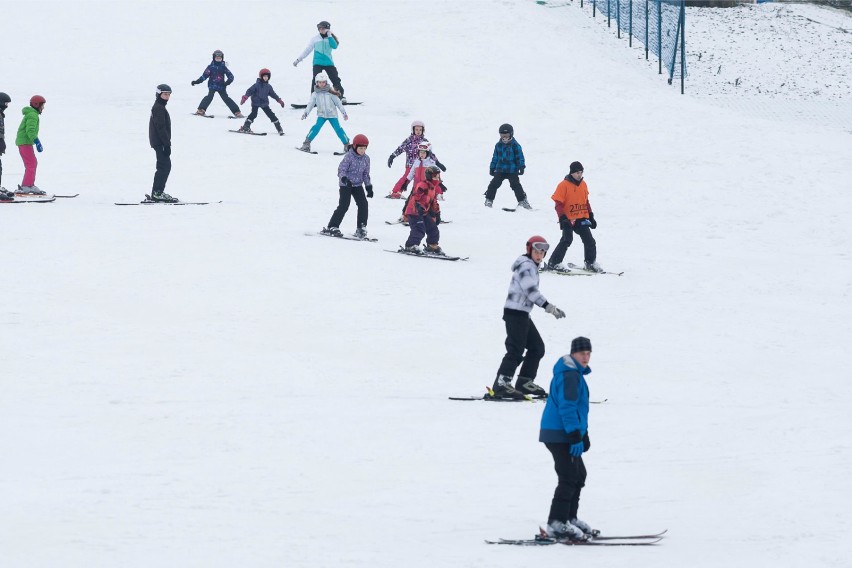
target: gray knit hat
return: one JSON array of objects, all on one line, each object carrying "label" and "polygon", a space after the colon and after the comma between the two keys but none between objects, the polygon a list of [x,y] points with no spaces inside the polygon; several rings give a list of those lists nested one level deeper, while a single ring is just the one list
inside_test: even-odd
[{"label": "gray knit hat", "polygon": [[591,341],[588,338],[580,336],[572,340],[571,347],[571,354],[578,352],[583,351],[592,351]]}]

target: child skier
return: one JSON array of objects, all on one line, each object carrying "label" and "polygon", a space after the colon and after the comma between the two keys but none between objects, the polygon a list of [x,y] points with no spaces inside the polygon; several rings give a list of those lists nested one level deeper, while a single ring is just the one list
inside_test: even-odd
[{"label": "child skier", "polygon": [[269,106],[269,98],[271,97],[283,107],[286,106],[284,102],[275,92],[269,82],[271,78],[271,70],[264,68],[259,71],[258,78],[255,84],[250,87],[242,97],[240,104],[243,105],[250,96],[252,109],[243,126],[238,129],[238,132],[251,133],[251,125],[258,115],[258,110],[262,109],[275,127],[280,136],[284,136],[284,131],[278,119]]},{"label": "child skier", "polygon": [[504,124],[499,127],[500,140],[496,143],[490,166],[490,174],[493,178],[489,184],[485,193],[485,206],[492,207],[498,189],[502,184],[504,180],[508,180],[518,202],[518,207],[531,209],[525,192],[519,181],[519,176],[524,174],[525,166],[525,161],[521,145],[513,137],[513,127],[509,124]]},{"label": "child skier", "polygon": [[201,101],[195,114],[200,115],[205,115],[206,110],[213,99],[217,92],[236,118],[244,118],[238,106],[228,95],[226,89],[233,82],[234,78],[233,74],[228,69],[227,64],[224,60],[224,53],[220,50],[215,50],[212,55],[213,59],[199,78],[191,82],[192,86],[200,84],[206,79],[208,79],[208,93]]},{"label": "child skier", "polygon": [[[0,158],[6,152],[5,132],[5,111],[11,101],[9,95],[4,92],[0,92]],[[0,160],[0,201],[10,201],[14,200],[14,191],[7,191],[2,185],[2,160]]]},{"label": "child skier", "polygon": [[30,105],[22,109],[23,118],[17,132],[16,142],[25,167],[25,171],[22,183],[18,187],[17,192],[32,194],[43,195],[47,193],[34,185],[37,167],[37,161],[33,149],[34,145],[38,152],[43,152],[43,147],[39,139],[40,116],[43,112],[46,102],[45,98],[39,95],[34,95],[30,100]]},{"label": "child skier", "polygon": [[[407,176],[407,182],[413,181],[415,186],[425,179],[425,170],[431,166],[439,167],[439,171],[446,171],[445,167],[439,163],[432,152],[432,145],[427,141],[423,141],[418,146],[417,156],[412,163],[411,167]],[[441,182],[436,188],[436,194],[439,200],[443,200],[442,194],[446,191],[446,186]]]},{"label": "child skier", "polygon": [[440,209],[437,199],[437,190],[441,182],[441,171],[437,166],[431,165],[425,168],[423,180],[415,184],[408,202],[405,213],[409,221],[410,233],[405,243],[405,251],[420,254],[419,246],[425,234],[427,244],[426,253],[444,255],[439,243],[440,233],[436,221],[440,214]]},{"label": "child skier", "polygon": [[346,154],[349,147],[349,139],[339,122],[337,115],[338,109],[343,116],[344,120],[348,120],[348,115],[343,107],[337,92],[330,89],[328,77],[324,71],[317,74],[315,78],[316,87],[300,119],[305,120],[315,106],[317,110],[317,119],[299,150],[311,153],[311,143],[326,122],[330,123],[343,145],[343,154]]},{"label": "child skier", "polygon": [[577,518],[581,490],[584,485],[587,473],[582,456],[591,447],[588,433],[589,391],[585,377],[592,371],[588,365],[592,351],[590,340],[584,337],[576,337],[571,344],[571,353],[560,358],[554,367],[550,390],[542,416],[539,439],[553,455],[558,482],[551,504],[546,531],[552,538],[565,538],[573,540],[586,540],[597,533],[589,524]]},{"label": "child skier", "polygon": [[[515,260],[512,266],[512,277],[503,313],[507,337],[505,342],[506,352],[501,363],[492,389],[496,398],[523,399],[525,395],[538,396],[546,396],[546,391],[534,383],[539,363],[545,352],[544,342],[530,316],[533,306],[538,305],[557,319],[564,318],[566,314],[554,305],[548,302],[539,290],[539,266],[543,261],[550,244],[542,237],[536,235],[529,238],[526,244],[526,253]],[[512,378],[518,365],[521,365],[516,385],[512,388]]]},{"label": "child skier", "polygon": [[[293,63],[294,68],[313,51],[313,66],[312,77],[324,72],[330,78],[335,90],[345,104],[344,89],[340,80],[338,72],[332,57],[332,50],[337,49],[340,41],[335,34],[330,32],[330,22],[322,21],[317,24],[318,34],[310,39],[305,49]],[[316,84],[312,81],[311,93],[316,90]]]},{"label": "child skier", "polygon": [[585,269],[600,273],[603,269],[596,261],[596,242],[591,233],[597,226],[588,198],[589,193],[587,185],[583,178],[584,170],[581,162],[575,161],[570,164],[569,173],[558,185],[552,196],[562,235],[549,262],[544,269],[567,271],[566,267],[561,264],[567,251],[573,240],[574,233],[580,236],[584,246],[584,253]]},{"label": "child skier", "polygon": [[338,168],[339,188],[339,205],[333,213],[327,226],[322,229],[322,233],[333,236],[342,236],[339,227],[348,209],[353,197],[357,206],[357,227],[355,236],[361,239],[367,238],[368,205],[367,198],[373,198],[373,190],[370,178],[370,159],[366,152],[369,142],[366,136],[362,134],[354,136],[351,148],[347,151]]},{"label": "child skier", "polygon": [[[401,198],[401,193],[406,191],[409,181],[409,175],[411,167],[418,154],[419,145],[423,142],[428,142],[425,136],[425,126],[422,121],[416,120],[411,123],[411,135],[405,139],[395,151],[388,157],[388,167],[391,168],[395,157],[404,152],[406,156],[405,170],[403,174],[395,184],[391,192],[387,197],[395,199]],[[441,164],[433,154],[436,164],[443,172],[446,168]]]}]

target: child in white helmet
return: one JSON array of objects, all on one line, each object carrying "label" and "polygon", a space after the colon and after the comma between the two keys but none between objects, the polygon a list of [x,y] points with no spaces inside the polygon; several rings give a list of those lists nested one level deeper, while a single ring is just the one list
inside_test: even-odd
[{"label": "child in white helmet", "polygon": [[[404,152],[406,155],[406,168],[403,174],[395,184],[390,194],[385,197],[396,199],[401,198],[401,193],[407,190],[409,180],[408,176],[412,165],[415,159],[418,155],[418,147],[421,142],[428,142],[425,136],[425,125],[421,120],[416,120],[411,123],[411,133],[388,158],[388,168],[392,167],[392,163],[396,157]],[[438,162],[437,158],[433,154],[436,164],[444,172],[445,170],[444,166]]]},{"label": "child in white helmet", "polygon": [[347,151],[349,144],[349,139],[338,120],[338,109],[343,116],[344,120],[348,120],[348,116],[337,93],[329,87],[329,78],[324,71],[317,74],[315,78],[315,89],[300,119],[305,120],[313,108],[317,108],[317,119],[299,150],[311,153],[311,142],[317,135],[326,122],[330,123],[343,145],[343,154]]}]

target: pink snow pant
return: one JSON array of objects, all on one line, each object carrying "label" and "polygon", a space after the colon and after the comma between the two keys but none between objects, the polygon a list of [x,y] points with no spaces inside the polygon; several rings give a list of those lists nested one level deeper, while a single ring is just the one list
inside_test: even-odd
[{"label": "pink snow pant", "polygon": [[411,167],[407,166],[401,178],[397,182],[393,188],[391,193],[397,194],[402,193],[404,184],[407,189],[408,182],[407,177],[410,171]]},{"label": "pink snow pant", "polygon": [[34,152],[34,145],[22,145],[18,147],[25,167],[25,172],[21,186],[26,187],[33,186],[35,183],[37,164],[38,163]]}]

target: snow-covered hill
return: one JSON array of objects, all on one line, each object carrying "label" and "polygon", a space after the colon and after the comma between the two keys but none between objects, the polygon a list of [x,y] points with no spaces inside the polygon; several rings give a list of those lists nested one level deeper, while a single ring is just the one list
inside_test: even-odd
[{"label": "snow-covered hill", "polygon": [[[0,209],[3,278],[0,374],[0,565],[4,566],[566,566],[844,566],[848,559],[850,431],[846,344],[850,338],[849,123],[801,120],[782,105],[755,112],[771,102],[712,84],[697,64],[683,97],[577,5],[551,9],[528,1],[345,2],[292,0],[285,2],[81,2],[4,4],[0,89],[12,95],[5,138],[11,143],[21,107],[35,92],[47,98],[37,185],[57,193],[82,193],[77,199]],[[569,315],[559,322],[538,309],[533,316],[548,346],[539,383],[576,334],[593,340],[591,397],[608,401],[593,408],[581,517],[610,533],[670,529],[664,544],[654,549],[489,548],[483,538],[529,536],[545,520],[556,479],[550,456],[537,440],[541,406],[450,402],[448,396],[480,393],[491,382],[503,352],[502,308],[512,263],[531,234],[559,239],[549,196],[574,159],[583,162],[599,227],[595,232],[602,266],[627,271],[623,277],[542,278],[542,292]],[[326,129],[315,142],[316,157],[295,151],[310,126],[295,110],[276,108],[288,136],[250,137],[227,133],[234,121],[190,117],[205,92],[189,84],[221,48],[237,78],[230,93],[241,94],[264,66],[287,103],[306,101],[310,66],[291,64],[323,18],[342,40],[335,57],[350,99],[363,101],[343,127],[369,137],[377,197],[370,202],[371,244],[304,236],[325,225],[336,204],[337,139]],[[383,224],[398,215],[399,202],[380,199],[402,172],[385,164],[415,118],[422,120],[447,172],[441,246],[472,258],[467,263],[432,262],[383,252],[404,242],[405,228]],[[155,156],[147,143],[147,122],[156,84],[172,85],[173,168],[167,191],[185,200],[224,200],[206,207],[115,207],[150,190]],[[536,211],[510,214],[498,209],[515,204],[508,186],[499,190],[495,210],[482,207],[491,152],[502,122],[511,122],[528,159],[523,184]],[[23,168],[14,147],[2,157],[4,186],[17,184]],[[848,70],[837,65],[837,99],[848,106]],[[827,29],[806,42],[828,53],[835,34]],[[758,68],[779,69],[780,49]],[[742,10],[756,28],[766,11]],[[342,228],[354,230],[354,205]],[[582,259],[575,244],[565,260]],[[254,129],[272,130],[261,116]],[[225,115],[217,98],[210,112]]]}]

